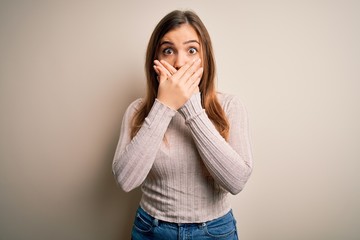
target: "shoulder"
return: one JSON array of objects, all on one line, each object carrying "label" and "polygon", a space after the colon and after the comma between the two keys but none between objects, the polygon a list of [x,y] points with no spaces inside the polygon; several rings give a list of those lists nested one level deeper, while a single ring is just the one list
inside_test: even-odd
[{"label": "shoulder", "polygon": [[217,97],[219,101],[221,104],[224,103],[234,101],[232,100],[237,99],[239,98],[235,95],[230,94],[221,92],[217,92],[216,95],[217,93]]},{"label": "shoulder", "polygon": [[126,110],[125,115],[132,115],[136,112],[139,111],[140,108],[143,103],[143,98],[139,98],[130,103]]},{"label": "shoulder", "polygon": [[230,94],[225,93],[217,92],[217,97],[221,106],[226,113],[232,110],[240,110],[244,111],[245,109],[244,105],[242,101],[238,96]]},{"label": "shoulder", "polygon": [[130,104],[128,108],[134,109],[138,110],[143,103],[144,99],[143,101],[143,98],[139,98],[135,100],[131,103]]}]

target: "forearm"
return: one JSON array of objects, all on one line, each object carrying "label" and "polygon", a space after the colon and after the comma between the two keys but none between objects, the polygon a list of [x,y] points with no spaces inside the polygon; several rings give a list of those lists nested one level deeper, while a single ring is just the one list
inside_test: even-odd
[{"label": "forearm", "polygon": [[[175,112],[156,100],[152,108],[141,127],[133,139],[125,136],[121,136],[118,144],[113,163],[113,172],[118,182],[124,191],[129,191],[137,187],[142,184],[149,172],[152,166],[159,148],[160,146],[167,128]],[[122,127],[122,134],[129,134],[130,124],[127,120],[126,122]]]},{"label": "forearm", "polygon": [[[202,108],[200,94],[197,94],[192,97],[179,111],[184,117],[191,131],[198,150],[203,161],[213,178],[225,189],[233,194],[236,194],[242,190],[250,175],[252,170],[251,157],[251,153],[241,151],[241,149],[245,149],[242,145],[235,150],[228,142],[226,142],[216,129]],[[248,144],[239,135],[239,140],[243,140],[242,144]]]}]

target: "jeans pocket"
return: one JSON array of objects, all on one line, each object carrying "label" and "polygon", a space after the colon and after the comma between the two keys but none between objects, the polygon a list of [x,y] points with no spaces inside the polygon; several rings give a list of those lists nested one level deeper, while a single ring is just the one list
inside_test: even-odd
[{"label": "jeans pocket", "polygon": [[137,213],[134,223],[134,228],[139,231],[144,233],[149,232],[152,230],[152,222],[148,222],[145,218],[140,215],[142,214]]},{"label": "jeans pocket", "polygon": [[224,222],[224,221],[213,223],[215,224],[207,224],[204,229],[205,233],[209,236],[215,238],[220,238],[222,239],[228,237],[233,236],[236,231],[236,225],[235,220],[230,220],[232,221],[228,221]]}]

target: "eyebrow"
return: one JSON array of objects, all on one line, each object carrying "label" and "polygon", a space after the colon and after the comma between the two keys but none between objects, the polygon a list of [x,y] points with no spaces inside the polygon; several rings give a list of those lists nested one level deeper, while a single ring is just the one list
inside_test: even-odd
[{"label": "eyebrow", "polygon": [[194,43],[198,43],[200,45],[199,41],[195,40],[189,40],[185,42],[182,43],[185,44]]},{"label": "eyebrow", "polygon": [[[199,41],[195,40],[190,40],[183,42],[184,46],[186,44],[192,43],[196,43],[200,45]],[[175,44],[169,41],[164,40],[166,41],[161,42],[160,46],[166,44],[170,45],[174,45]]]}]

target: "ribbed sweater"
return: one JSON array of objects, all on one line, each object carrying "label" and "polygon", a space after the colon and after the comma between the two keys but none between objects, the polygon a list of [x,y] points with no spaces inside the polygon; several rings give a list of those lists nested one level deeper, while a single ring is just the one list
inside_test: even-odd
[{"label": "ribbed sweater", "polygon": [[242,190],[252,171],[252,157],[247,114],[243,104],[237,97],[221,93],[217,95],[230,124],[230,129],[228,141],[224,140],[208,117],[201,104],[201,95],[197,92],[177,111],[169,108],[156,99],[149,113],[140,129],[132,140],[130,136],[131,122],[134,114],[142,103],[142,99],[135,100],[126,110],[121,127],[120,137],[112,165],[113,173],[118,183],[124,191],[129,191],[141,185],[142,193],[140,205],[147,213],[160,220],[178,223],[197,223],[212,220],[226,214],[231,207],[227,198],[228,193],[237,194]]}]

